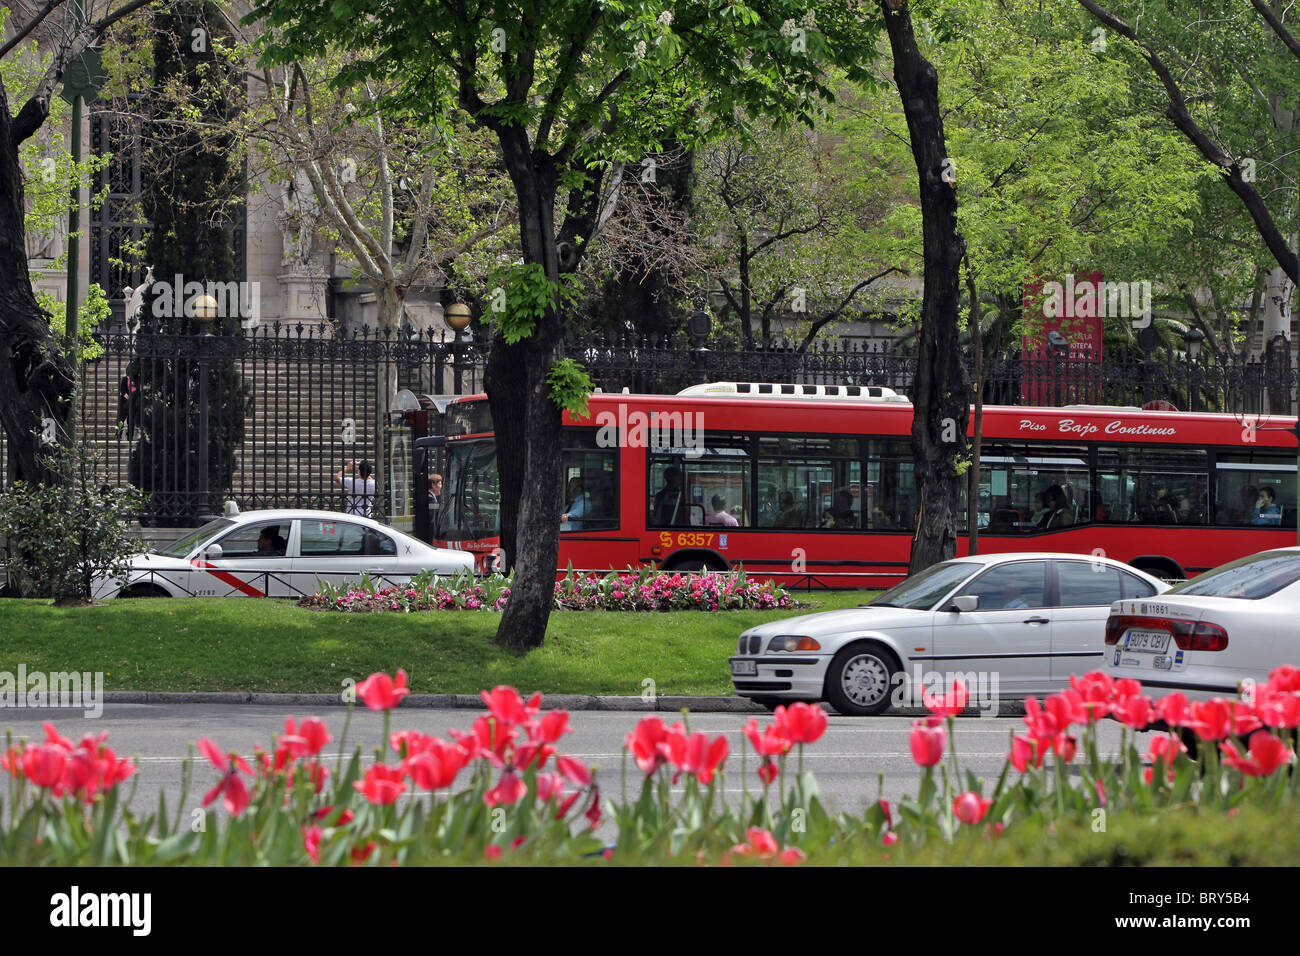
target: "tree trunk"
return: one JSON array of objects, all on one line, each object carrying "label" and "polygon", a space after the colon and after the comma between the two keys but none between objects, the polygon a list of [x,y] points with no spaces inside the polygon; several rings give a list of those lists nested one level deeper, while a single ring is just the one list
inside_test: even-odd
[{"label": "tree trunk", "polygon": [[561,442],[562,415],[550,398],[546,377],[553,360],[558,322],[551,320],[552,329],[508,346],[498,334],[493,343],[485,378],[492,407],[500,483],[501,513],[501,542],[507,566],[514,570],[510,596],[498,628],[497,642],[521,650],[542,645],[553,600],[559,541],[559,515],[563,507],[560,467],[557,460]]},{"label": "tree trunk", "polygon": [[42,421],[49,418],[55,423],[56,437],[65,441],[74,387],[74,372],[35,298],[28,269],[24,215],[24,187],[7,95],[0,84],[0,420],[6,433],[14,479],[51,482],[58,480],[40,464]]},{"label": "tree trunk", "polygon": [[[542,645],[553,602],[559,543],[559,516],[563,507],[560,468],[562,412],[551,400],[547,377],[561,339],[561,322],[553,308],[538,319],[532,335],[511,345],[496,331],[484,376],[493,421],[500,486],[500,539],[507,567],[514,571],[509,600],[503,612],[495,641],[521,651]],[[519,200],[521,244],[525,263],[540,263],[551,282],[559,280],[559,259],[553,215],[556,189],[554,173],[535,169],[525,142],[504,136],[502,142],[506,164]]]},{"label": "tree trunk", "polygon": [[924,286],[918,345],[918,359],[913,398],[912,444],[919,505],[909,567],[911,574],[956,555],[955,508],[959,499],[961,479],[956,468],[956,456],[965,448],[969,392],[958,346],[959,270],[965,243],[957,231],[955,186],[943,179],[948,159],[939,104],[937,72],[918,50],[906,0],[880,0],[891,44],[895,80],[908,123],[913,154],[918,169],[923,227]]}]

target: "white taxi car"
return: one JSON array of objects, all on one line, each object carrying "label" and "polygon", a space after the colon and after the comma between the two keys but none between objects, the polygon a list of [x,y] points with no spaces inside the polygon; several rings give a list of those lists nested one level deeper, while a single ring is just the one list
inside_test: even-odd
[{"label": "white taxi car", "polygon": [[473,571],[472,553],[432,547],[402,532],[363,516],[314,510],[259,510],[215,519],[172,543],[133,556],[127,580],[98,579],[93,596],[101,600],[116,597],[295,597],[316,592],[318,578],[335,586],[358,579],[364,571],[378,584],[403,582],[426,569],[441,574]]},{"label": "white taxi car", "polygon": [[1162,581],[1126,564],[1099,556],[1053,553],[1013,553],[969,557],[942,562],[910,577],[863,607],[786,618],[749,629],[740,636],[736,656],[729,660],[735,693],[769,707],[793,701],[828,701],[840,714],[878,715],[894,703],[920,705],[920,685],[951,685],[951,676],[960,676],[977,693],[1010,699],[1053,692],[1067,686],[1069,675],[1094,669],[1102,663],[1106,617],[1115,600],[1150,597],[1168,589]]},{"label": "white taxi car", "polygon": [[1270,671],[1283,664],[1300,665],[1300,546],[1257,553],[1214,568],[1152,600],[1120,600],[1113,605],[1106,626],[1106,672],[1113,676],[1136,678],[1156,697],[1181,690],[1190,700],[1237,695],[1244,681],[1266,682]]}]

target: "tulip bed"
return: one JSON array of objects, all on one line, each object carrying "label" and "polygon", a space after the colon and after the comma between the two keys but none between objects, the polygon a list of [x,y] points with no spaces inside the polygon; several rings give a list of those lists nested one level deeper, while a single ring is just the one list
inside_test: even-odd
[{"label": "tulip bed", "polygon": [[[828,726],[825,711],[802,703],[778,708],[769,724],[747,721],[740,755],[730,753],[727,737],[691,732],[687,723],[643,717],[628,735],[616,800],[590,767],[561,753],[557,745],[570,729],[566,711],[541,711],[541,694],[526,700],[509,686],[481,692],[487,712],[449,740],[390,728],[391,713],[408,692],[404,675],[374,674],[355,688],[364,705],[383,714],[386,749],[367,765],[358,746],[344,764],[348,721],[333,769],[321,760],[332,733],[321,719],[289,720],[269,750],[256,749],[251,762],[202,738],[198,747],[217,775],[197,819],[184,809],[169,817],[165,802],[143,819],[128,812],[119,791],[134,775],[135,765],[117,757],[102,735],[73,744],[47,723],[45,741],[8,745],[0,761],[8,783],[0,857],[11,863],[363,865],[447,863],[649,863],[794,865],[807,862],[969,862],[1004,841],[1019,848],[1069,833],[1073,856],[1097,862],[1134,862],[1121,847],[1090,840],[1109,813],[1126,838],[1167,847],[1166,830],[1185,844],[1196,825],[1251,859],[1232,832],[1239,823],[1261,843],[1296,850],[1296,841],[1276,836],[1296,812],[1300,775],[1293,773],[1295,728],[1300,724],[1300,670],[1284,666],[1247,701],[1219,700],[1190,704],[1178,693],[1153,702],[1135,682],[1097,673],[1071,678],[1071,689],[1026,705],[1025,732],[1011,736],[1005,767],[991,788],[963,770],[953,741],[955,717],[969,701],[960,682],[941,696],[924,695],[930,715],[914,722],[909,747],[921,773],[918,796],[893,804],[880,799],[859,815],[828,813],[811,775],[802,771],[803,749],[818,742]],[[1197,737],[1201,760],[1193,761],[1173,731],[1158,734],[1141,753],[1133,736],[1156,719]],[[1125,725],[1118,754],[1098,753],[1097,722],[1110,716]],[[721,798],[728,771],[746,788],[738,806]],[[604,819],[614,824],[609,843],[594,832]],[[182,808],[192,771],[186,764]]]},{"label": "tulip bed", "polygon": [[[660,572],[646,566],[621,572],[578,574],[571,569],[555,586],[554,608],[560,610],[655,611],[699,610],[766,610],[798,606],[786,589],[769,581],[750,581],[742,571],[698,573]],[[413,578],[408,584],[377,587],[365,574],[357,583],[335,586],[319,580],[317,593],[299,599],[299,606],[356,613],[449,610],[501,610],[509,600],[511,577],[498,574],[476,578],[467,574],[444,578],[426,572]]]}]

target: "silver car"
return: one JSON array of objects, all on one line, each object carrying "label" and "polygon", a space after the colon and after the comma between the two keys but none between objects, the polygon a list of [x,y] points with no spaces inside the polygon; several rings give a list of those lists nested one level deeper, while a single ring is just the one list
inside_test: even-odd
[{"label": "silver car", "polygon": [[176,541],[132,557],[130,573],[125,581],[103,577],[96,582],[94,596],[101,600],[116,597],[295,597],[316,592],[318,578],[336,586],[369,574],[378,584],[401,583],[426,570],[442,574],[473,573],[473,555],[464,551],[436,548],[364,516],[324,511],[281,509],[252,511],[213,520]]},{"label": "silver car", "polygon": [[1054,692],[1067,686],[1069,675],[1099,668],[1103,663],[1106,620],[1114,601],[1152,596],[1169,589],[1162,581],[1135,568],[1101,556],[1052,553],[1014,553],[971,557],[942,562],[912,576],[860,608],[808,614],[764,624],[744,632],[729,663],[735,693],[769,707],[793,701],[827,701],[843,715],[875,715],[893,705],[921,706],[923,690],[939,691],[959,675],[972,691],[973,704]]}]

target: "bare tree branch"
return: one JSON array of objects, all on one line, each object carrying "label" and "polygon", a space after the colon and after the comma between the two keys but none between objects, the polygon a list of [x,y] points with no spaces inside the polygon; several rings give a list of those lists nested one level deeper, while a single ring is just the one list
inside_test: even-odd
[{"label": "bare tree branch", "polygon": [[1229,156],[1202,129],[1191,116],[1181,89],[1163,60],[1151,45],[1138,37],[1132,27],[1092,0],[1077,0],[1081,5],[1105,25],[1137,45],[1165,88],[1170,102],[1165,115],[1198,150],[1207,161],[1218,167],[1227,184],[1244,204],[1264,242],[1292,283],[1300,286],[1300,260],[1288,244],[1255,187],[1243,179],[1240,164]]},{"label": "bare tree branch", "polygon": [[908,272],[896,267],[891,267],[860,282],[849,291],[836,308],[814,321],[799,348],[798,352],[805,352],[821,329],[840,315],[859,291],[891,273],[897,273],[904,276],[908,276]]},{"label": "bare tree branch", "polygon": [[1258,13],[1279,37],[1296,58],[1300,60],[1300,42],[1289,32],[1276,13],[1265,0],[1250,0]]},{"label": "bare tree branch", "polygon": [[0,60],[6,55],[32,32],[46,17],[49,13],[62,4],[65,0],[50,0],[22,29],[0,47]]},{"label": "bare tree branch", "polygon": [[97,21],[82,28],[61,42],[54,54],[51,62],[32,95],[15,117],[11,129],[11,143],[15,148],[36,132],[48,117],[50,104],[54,89],[62,78],[67,67],[101,36],[112,25],[132,13],[150,4],[154,0],[129,0],[122,7]]}]

